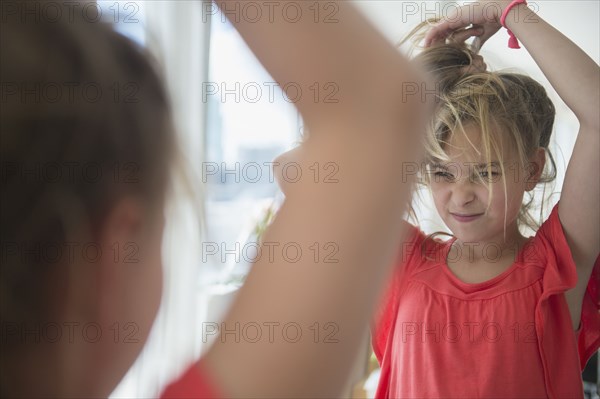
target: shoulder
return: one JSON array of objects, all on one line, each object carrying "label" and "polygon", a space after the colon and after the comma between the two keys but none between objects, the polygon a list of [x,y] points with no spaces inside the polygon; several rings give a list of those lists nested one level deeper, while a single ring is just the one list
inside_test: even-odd
[{"label": "shoulder", "polygon": [[566,245],[566,240],[562,242],[561,238],[564,238],[564,232],[560,220],[558,211],[559,207],[560,201],[553,206],[551,211],[549,215],[540,227],[536,235],[540,239],[546,240],[552,242],[557,245],[564,244]]},{"label": "shoulder", "polygon": [[577,279],[576,266],[560,220],[558,210],[560,201],[553,206],[549,215],[539,228],[535,236],[526,246],[523,250],[523,258],[526,263],[534,263],[539,266],[545,268],[544,277],[546,288],[550,288],[549,285],[561,285],[574,286]]},{"label": "shoulder", "polygon": [[[600,346],[600,257],[597,258],[590,278],[580,282],[575,262],[559,217],[559,201],[553,208],[548,217],[539,229],[525,258],[526,261],[532,262],[544,268],[542,283],[543,294],[539,306],[541,314],[546,316],[539,319],[541,323],[558,322],[565,330],[565,335],[573,333],[572,321],[576,315],[580,315],[580,329],[576,332],[582,369],[587,360]],[[570,297],[578,285],[580,291],[576,303]],[[551,328],[543,329],[550,331],[555,331],[559,328],[554,324]]]},{"label": "shoulder", "polygon": [[380,363],[385,351],[390,333],[396,319],[400,297],[407,282],[412,276],[420,270],[421,266],[428,263],[441,253],[444,243],[438,237],[426,234],[417,226],[407,223],[405,239],[400,243],[394,263],[394,268],[386,284],[372,321],[372,342],[374,351]]},{"label": "shoulder", "polygon": [[443,232],[437,232],[429,234],[422,231],[419,227],[411,225],[406,239],[402,244],[396,263],[397,268],[404,266],[404,271],[409,273],[414,271],[421,265],[432,261],[437,263],[441,262],[445,262],[445,255],[444,250],[447,249],[448,241],[441,238],[452,236],[447,233]]}]

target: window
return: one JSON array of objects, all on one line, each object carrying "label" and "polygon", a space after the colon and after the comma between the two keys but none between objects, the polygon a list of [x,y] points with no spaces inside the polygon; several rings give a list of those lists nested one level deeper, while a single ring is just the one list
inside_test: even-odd
[{"label": "window", "polygon": [[215,270],[217,281],[226,282],[243,278],[251,261],[252,232],[277,197],[278,190],[272,171],[272,162],[276,156],[292,147],[300,136],[301,119],[292,102],[263,68],[232,25],[219,14],[212,17],[209,63],[209,81],[203,83],[203,100],[207,105],[206,151],[202,169],[202,178],[206,185],[206,207],[208,238],[210,251],[205,254]]},{"label": "window", "polygon": [[[106,22],[113,23],[115,30],[142,45],[146,45],[145,16],[145,11],[144,2],[134,1],[98,0],[96,8],[99,17]],[[86,11],[86,15],[95,19],[95,17],[92,17],[93,11]]]}]

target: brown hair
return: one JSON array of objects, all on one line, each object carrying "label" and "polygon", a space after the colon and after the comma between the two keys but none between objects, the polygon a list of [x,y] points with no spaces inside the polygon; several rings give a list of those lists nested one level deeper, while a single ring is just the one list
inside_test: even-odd
[{"label": "brown hair", "polygon": [[[125,195],[136,196],[156,214],[164,202],[175,145],[167,94],[149,57],[141,48],[103,23],[86,22],[76,15],[69,20],[53,21],[17,15],[2,22],[0,36],[2,93],[0,115],[2,200],[0,205],[2,250],[0,289],[1,293],[0,318],[3,322],[37,322],[49,317],[48,300],[51,296],[48,277],[57,264],[63,264],[66,258],[64,244],[70,240],[93,236],[115,201]],[[55,256],[61,247],[63,256]]]}]

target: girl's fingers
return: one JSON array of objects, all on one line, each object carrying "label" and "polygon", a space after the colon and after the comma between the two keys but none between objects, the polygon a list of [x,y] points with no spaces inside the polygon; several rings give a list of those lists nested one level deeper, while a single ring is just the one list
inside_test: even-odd
[{"label": "girl's fingers", "polygon": [[477,37],[473,44],[472,49],[476,52],[478,52],[485,42],[490,38],[498,31],[500,27],[491,25],[487,25],[483,27],[483,33],[477,36]]},{"label": "girl's fingers", "polygon": [[474,21],[469,20],[469,14],[463,11],[464,7],[457,10],[445,17],[443,19],[430,29],[425,39],[425,46],[443,38],[444,39],[454,32],[459,29],[467,29]]},{"label": "girl's fingers", "polygon": [[483,28],[477,27],[473,27],[468,29],[458,30],[456,31],[449,36],[450,40],[460,43],[465,41],[471,37],[474,36],[479,36],[483,34]]},{"label": "girl's fingers", "polygon": [[475,6],[469,13],[466,9],[462,8],[446,17],[436,24],[430,27],[429,31],[425,34],[424,46],[428,47],[434,44],[440,43],[444,43],[447,38],[452,35],[451,39],[456,42],[463,42],[472,36],[476,36],[479,38],[478,43],[478,47],[480,47],[501,28],[500,24],[491,19],[486,15],[481,7]]},{"label": "girl's fingers", "polygon": [[[472,22],[468,20],[464,20],[464,13],[458,13],[459,19],[456,15],[453,17],[448,17],[442,20],[432,27],[430,29],[426,35],[425,40],[425,46],[427,47],[432,44],[446,39],[450,35],[462,29],[462,32],[467,32],[472,24]],[[466,35],[464,40],[472,35]]]},{"label": "girl's fingers", "polygon": [[479,39],[479,48],[502,27],[499,24],[487,23],[482,24],[473,22],[472,24],[467,22],[463,23],[443,21],[437,25],[433,26],[426,34],[424,42],[424,46],[427,47],[440,42],[444,42],[450,35],[453,41],[457,42],[466,40],[472,36],[477,36]]},{"label": "girl's fingers", "polygon": [[440,24],[440,25],[434,27],[429,30],[425,37],[425,41],[424,43],[425,47],[429,47],[431,45],[444,40],[452,33],[452,30],[447,28],[445,25]]},{"label": "girl's fingers", "polygon": [[424,42],[425,47],[429,47],[431,44],[435,43],[440,40],[439,39],[441,29],[440,28],[440,24],[429,29],[425,37]]},{"label": "girl's fingers", "polygon": [[443,42],[448,38],[455,42],[463,42],[469,38],[473,36],[478,36],[483,34],[484,32],[483,28],[474,26],[470,28],[456,29],[439,28],[437,27],[431,29],[427,34],[425,38],[425,47],[428,47],[439,42]]}]

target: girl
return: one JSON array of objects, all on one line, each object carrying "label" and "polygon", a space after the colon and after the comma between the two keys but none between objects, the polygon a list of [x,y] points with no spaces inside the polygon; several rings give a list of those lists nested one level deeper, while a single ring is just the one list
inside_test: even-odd
[{"label": "girl", "polygon": [[[87,21],[67,7],[49,21],[32,2],[14,1],[3,8],[0,39],[2,188],[0,205],[2,250],[0,319],[1,325],[0,393],[2,397],[108,397],[143,347],[160,302],[163,211],[175,147],[166,92],[145,53],[107,26]],[[416,96],[406,102],[397,89],[407,82],[422,82],[422,76],[381,37],[351,5],[335,2],[338,24],[324,24],[309,17],[291,23],[285,20],[232,21],[278,83],[294,82],[307,88],[317,82],[336,82],[341,89],[336,103],[314,103],[310,95],[296,102],[311,133],[301,163],[302,167],[334,161],[340,169],[338,184],[321,184],[306,178],[295,184],[263,240],[280,244],[297,243],[306,254],[291,264],[279,252],[257,261],[223,325],[230,331],[250,323],[267,328],[259,340],[238,340],[224,334],[204,357],[164,393],[166,397],[276,397],[339,396],[367,321],[403,231],[398,203],[408,201],[408,182],[400,178],[401,163],[415,161],[428,111]],[[270,339],[269,326],[282,326],[291,321],[305,330],[296,343]],[[337,263],[324,264],[307,255],[314,243],[338,245]],[[314,342],[310,326],[332,323],[337,328],[336,343]],[[115,84],[128,85],[127,101],[116,101],[111,90]],[[135,331],[134,339],[114,339],[114,328]],[[311,2],[294,2],[301,15],[311,16]],[[372,208],[371,197],[386,198],[386,203]],[[229,10],[241,6],[232,1],[219,1]],[[365,85],[362,76],[377,76]]]},{"label": "girl", "polygon": [[[574,44],[529,9],[524,1],[478,2],[465,6],[433,25],[425,35],[425,49],[416,60],[435,75],[439,92],[436,115],[428,134],[424,180],[430,188],[437,211],[454,236],[450,241],[433,240],[413,225],[395,274],[376,319],[373,331],[373,347],[382,369],[376,397],[528,398],[539,397],[575,398],[583,396],[581,370],[600,343],[599,286],[600,186],[596,173],[600,170],[599,91],[599,66]],[[554,162],[548,148],[554,117],[554,108],[541,85],[523,75],[488,71],[481,57],[476,54],[477,48],[502,26],[511,31],[511,47],[517,47],[515,36],[527,48],[555,89],[579,119],[580,128],[559,201],[533,237],[524,237],[519,228],[533,225],[528,212],[532,201],[523,201],[524,194],[555,177]],[[472,35],[477,37],[472,52],[462,42]],[[445,44],[449,34],[456,40]]]}]

